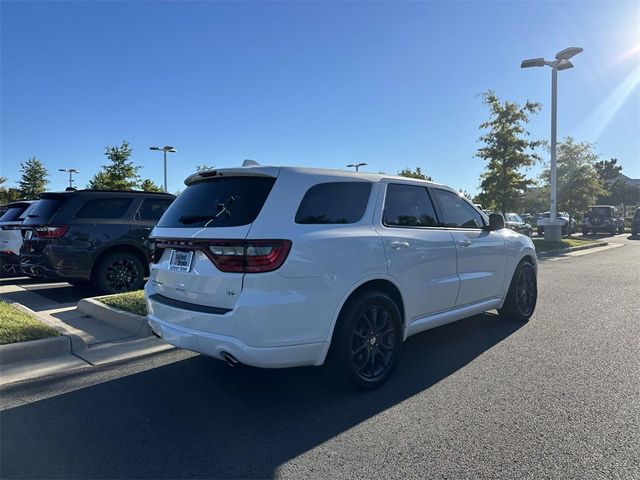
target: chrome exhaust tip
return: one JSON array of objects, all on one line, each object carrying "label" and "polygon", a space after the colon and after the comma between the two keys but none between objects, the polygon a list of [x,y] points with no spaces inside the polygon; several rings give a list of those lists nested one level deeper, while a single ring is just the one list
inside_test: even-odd
[{"label": "chrome exhaust tip", "polygon": [[221,352],[221,355],[226,364],[232,367],[235,367],[239,362],[235,357],[227,352]]}]

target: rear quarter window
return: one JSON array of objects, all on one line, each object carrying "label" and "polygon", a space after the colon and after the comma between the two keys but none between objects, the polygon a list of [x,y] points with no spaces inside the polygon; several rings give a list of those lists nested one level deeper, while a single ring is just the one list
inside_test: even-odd
[{"label": "rear quarter window", "polygon": [[276,179],[271,177],[260,177],[239,176],[235,177],[218,177],[195,183],[187,187],[170,206],[157,224],[158,227],[183,228],[204,227],[208,228],[231,227],[245,225],[252,223],[260,212],[274,184]]},{"label": "rear quarter window", "polygon": [[24,221],[24,225],[36,225],[49,223],[65,202],[67,197],[54,197],[52,198],[45,198],[38,200],[33,208],[29,210]]},{"label": "rear quarter window", "polygon": [[15,221],[19,220],[20,216],[26,208],[25,206],[21,206],[17,207],[10,207],[0,218],[0,222],[8,222]]},{"label": "rear quarter window", "polygon": [[316,185],[310,188],[305,194],[296,213],[295,222],[299,224],[345,224],[356,223],[362,218],[367,206],[371,190],[371,182],[329,182]]},{"label": "rear quarter window", "polygon": [[99,198],[86,201],[75,214],[75,218],[80,219],[92,218],[93,219],[115,219],[120,218],[125,214],[132,202],[132,198]]}]

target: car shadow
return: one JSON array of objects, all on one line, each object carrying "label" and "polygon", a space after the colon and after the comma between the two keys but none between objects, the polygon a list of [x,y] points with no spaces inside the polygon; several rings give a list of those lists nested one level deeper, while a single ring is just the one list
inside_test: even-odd
[{"label": "car shadow", "polygon": [[625,238],[628,240],[632,240],[636,241],[640,240],[640,235],[632,236],[634,235],[629,235],[629,236]]},{"label": "car shadow", "polygon": [[[374,391],[351,391],[336,387],[315,367],[276,370],[267,370],[244,367],[231,368],[219,361],[198,356],[10,409],[1,413],[0,449],[2,477],[47,478],[272,478],[280,465],[440,382],[518,330],[523,325],[486,313],[422,333],[407,340],[397,370],[386,384]],[[42,380],[37,389],[55,388],[56,378]]]}]

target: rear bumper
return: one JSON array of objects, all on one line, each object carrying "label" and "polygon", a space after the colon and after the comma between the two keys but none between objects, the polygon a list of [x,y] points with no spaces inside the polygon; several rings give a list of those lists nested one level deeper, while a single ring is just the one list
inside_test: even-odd
[{"label": "rear bumper", "polygon": [[277,347],[253,347],[246,344],[237,338],[189,329],[159,319],[153,315],[148,315],[148,321],[153,331],[166,342],[177,347],[201,353],[208,356],[222,360],[225,353],[230,354],[243,364],[263,368],[280,368],[321,364],[327,346],[325,342]]},{"label": "rear bumper", "polygon": [[[89,280],[91,277],[91,271],[79,268],[74,264],[72,256],[68,255],[62,256],[57,254],[48,247],[47,252],[37,255],[21,253],[20,258],[20,267],[25,274],[29,276],[63,281],[68,279],[83,280]],[[21,252],[25,251],[23,246]]]}]

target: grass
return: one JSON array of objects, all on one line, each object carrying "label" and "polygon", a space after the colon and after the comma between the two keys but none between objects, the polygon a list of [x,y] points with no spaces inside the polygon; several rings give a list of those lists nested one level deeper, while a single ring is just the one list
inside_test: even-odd
[{"label": "grass", "polygon": [[143,290],[136,291],[113,295],[105,297],[98,297],[97,300],[111,307],[133,313],[138,315],[147,316],[147,310],[143,292]]},{"label": "grass", "polygon": [[5,302],[0,301],[0,345],[8,344],[33,340],[55,337],[61,335],[58,331],[48,326],[36,318],[28,314]]},{"label": "grass", "polygon": [[600,241],[596,239],[572,238],[565,238],[558,242],[551,241],[547,241],[543,239],[534,238],[533,241],[537,253],[560,249],[585,245]]}]

